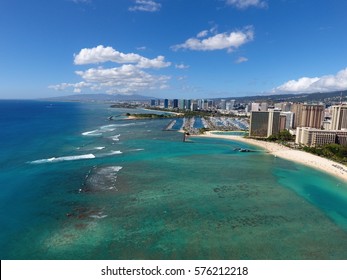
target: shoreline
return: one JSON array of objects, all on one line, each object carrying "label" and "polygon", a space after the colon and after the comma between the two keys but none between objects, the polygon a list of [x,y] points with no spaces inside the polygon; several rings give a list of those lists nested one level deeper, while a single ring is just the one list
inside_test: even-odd
[{"label": "shoreline", "polygon": [[257,146],[265,149],[268,153],[281,158],[299,163],[319,170],[329,174],[337,177],[347,183],[347,167],[342,164],[335,162],[331,160],[314,155],[303,151],[295,150],[277,143],[261,141],[258,140],[245,138],[241,136],[214,134],[212,133],[217,131],[209,131],[201,135],[197,135],[197,137],[217,138],[233,140]]}]

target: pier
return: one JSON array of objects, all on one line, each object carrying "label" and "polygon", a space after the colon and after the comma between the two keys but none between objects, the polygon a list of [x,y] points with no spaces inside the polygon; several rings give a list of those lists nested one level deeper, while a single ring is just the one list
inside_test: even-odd
[{"label": "pier", "polygon": [[163,130],[168,131],[173,129],[171,128],[175,125],[176,121],[177,120],[173,120],[170,122],[169,123]]}]

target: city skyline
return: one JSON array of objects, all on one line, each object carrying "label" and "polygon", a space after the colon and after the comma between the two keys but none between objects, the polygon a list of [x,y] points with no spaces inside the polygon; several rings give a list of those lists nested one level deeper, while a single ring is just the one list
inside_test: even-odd
[{"label": "city skyline", "polygon": [[347,47],[347,40],[344,34],[347,20],[343,13],[347,7],[347,1],[339,0],[332,2],[323,1],[217,0],[196,1],[140,0],[81,0],[29,1],[13,1],[5,0],[0,3],[0,33],[2,37],[0,52],[3,70],[0,80],[0,98],[39,98],[89,93],[134,94],[173,99],[219,98],[261,94],[294,93],[343,90],[347,88],[347,59],[344,52]]}]

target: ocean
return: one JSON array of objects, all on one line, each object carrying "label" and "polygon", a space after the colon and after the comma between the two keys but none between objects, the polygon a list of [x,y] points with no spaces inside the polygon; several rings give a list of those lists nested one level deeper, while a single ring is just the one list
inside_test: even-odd
[{"label": "ocean", "polygon": [[[271,156],[260,148],[242,143],[220,139],[191,137],[188,142],[182,142],[182,135],[176,131],[164,131],[170,120],[166,119],[144,120],[126,120],[121,115],[127,112],[144,112],[140,110],[110,108],[110,104],[8,100],[0,102],[0,223],[0,259],[89,259],[93,260],[104,259],[294,259],[347,259],[347,187],[345,183],[329,175],[302,165]],[[247,148],[254,152],[240,153],[234,148]],[[117,116],[112,121],[108,116]]]}]

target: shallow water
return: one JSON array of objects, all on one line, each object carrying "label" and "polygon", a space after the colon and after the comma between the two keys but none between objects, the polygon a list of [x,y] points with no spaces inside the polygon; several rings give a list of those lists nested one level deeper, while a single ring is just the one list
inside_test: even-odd
[{"label": "shallow water", "polygon": [[[106,117],[130,111],[122,109],[112,109],[102,104],[23,102],[12,103],[0,102],[2,108],[0,120],[3,127],[1,141],[0,207],[1,211],[0,253],[1,259],[347,259],[347,185],[331,176],[301,165],[271,156],[264,151],[246,144],[221,139],[191,138],[189,142],[182,142],[182,134],[163,130],[170,120],[130,120],[108,121]],[[234,152],[234,147],[258,150],[251,153]]]}]

